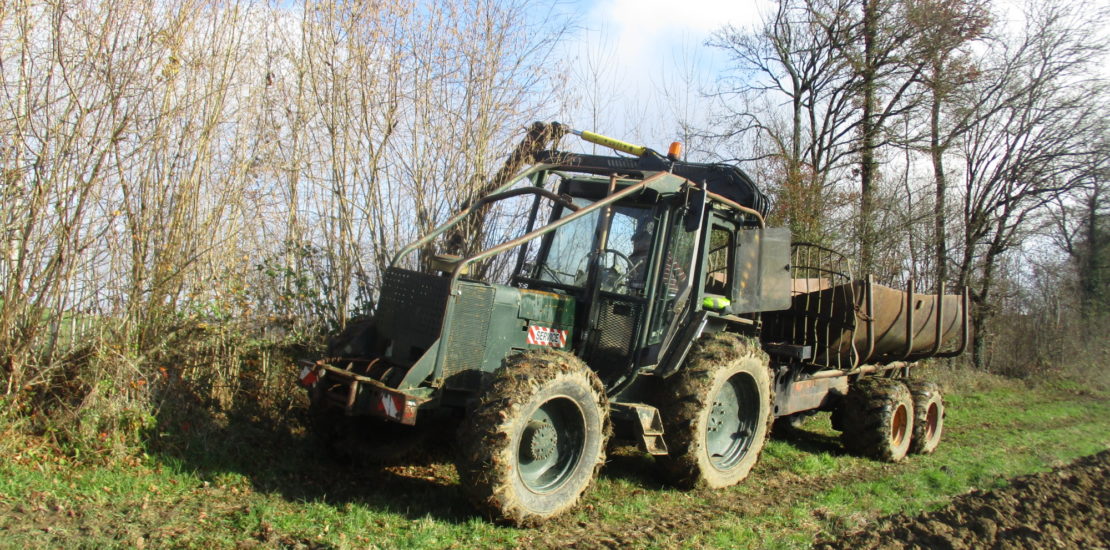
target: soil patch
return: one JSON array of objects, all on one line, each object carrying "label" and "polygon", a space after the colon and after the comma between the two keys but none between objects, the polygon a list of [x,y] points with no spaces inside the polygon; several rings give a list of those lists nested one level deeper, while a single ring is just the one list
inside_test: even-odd
[{"label": "soil patch", "polygon": [[1107,548],[1110,544],[1110,451],[1104,451],[1046,473],[1014,478],[1007,487],[990,491],[974,491],[956,498],[948,505],[936,511],[914,517],[901,514],[885,518],[869,529],[832,541],[819,542],[815,547],[822,550],[882,548],[886,549],[919,548],[954,549],[975,548]]}]

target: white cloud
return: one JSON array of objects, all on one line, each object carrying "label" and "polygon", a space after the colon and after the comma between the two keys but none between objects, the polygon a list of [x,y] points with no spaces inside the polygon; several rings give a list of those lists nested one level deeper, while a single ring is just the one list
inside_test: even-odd
[{"label": "white cloud", "polygon": [[[714,32],[728,24],[740,27],[755,24],[774,4],[769,0],[598,0],[598,2],[580,4],[585,31],[578,40],[579,64],[602,65],[600,89],[617,92],[616,106],[603,99],[607,115],[596,121],[597,130],[630,139],[661,140],[660,132],[674,127],[673,115],[660,107],[668,100],[662,97],[664,87],[681,86],[696,90],[721,69],[726,60],[719,52],[704,45]],[[697,71],[706,77],[693,82],[675,82],[673,74],[691,70],[681,67],[682,63],[696,63]],[[594,122],[585,113],[579,112],[571,115],[585,126]]]},{"label": "white cloud", "polygon": [[633,60],[639,58],[657,56],[686,42],[701,44],[716,30],[726,24],[745,25],[758,21],[760,9],[768,0],[729,1],[720,0],[603,0],[593,6],[588,21],[596,22],[600,28],[609,29],[614,35],[618,54],[622,59]]}]

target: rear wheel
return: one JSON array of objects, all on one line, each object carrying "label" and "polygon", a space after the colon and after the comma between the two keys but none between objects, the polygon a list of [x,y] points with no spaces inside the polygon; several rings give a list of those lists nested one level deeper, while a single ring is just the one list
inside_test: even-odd
[{"label": "rear wheel", "polygon": [[477,507],[495,519],[522,526],[534,526],[573,507],[591,484],[604,461],[606,444],[610,431],[607,400],[600,380],[583,362],[568,354],[550,351],[538,351],[508,357],[481,395],[477,406],[464,423],[459,433],[459,453],[457,464],[461,483]]},{"label": "rear wheel", "polygon": [[769,431],[772,395],[767,357],[754,340],[727,333],[720,333],[705,337],[691,353],[686,365],[666,387],[659,400],[669,454],[656,457],[663,473],[676,486],[683,488],[702,486],[717,488],[733,485],[744,479],[757,461]]},{"label": "rear wheel", "polygon": [[844,445],[850,451],[888,462],[898,462],[906,456],[910,447],[914,406],[910,392],[904,383],[898,380],[873,378],[860,381],[849,391],[841,405],[840,422],[843,430],[841,438]]},{"label": "rear wheel", "polygon": [[912,438],[909,449],[909,453],[920,454],[932,454],[939,444],[942,434],[945,411],[940,387],[935,383],[923,381],[915,381],[907,383],[912,396],[914,414]]}]

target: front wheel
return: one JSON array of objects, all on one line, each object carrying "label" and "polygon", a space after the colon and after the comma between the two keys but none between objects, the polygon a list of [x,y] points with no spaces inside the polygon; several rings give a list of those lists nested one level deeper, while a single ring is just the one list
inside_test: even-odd
[{"label": "front wheel", "polygon": [[718,333],[701,340],[692,352],[683,370],[671,380],[664,382],[666,389],[659,399],[669,454],[657,457],[662,473],[676,486],[686,489],[702,486],[718,488],[734,485],[744,479],[757,461],[766,440],[771,419],[772,392],[767,358],[755,340],[728,333]]},{"label": "front wheel", "polygon": [[457,463],[461,484],[477,507],[495,519],[519,526],[534,526],[573,507],[591,484],[605,459],[605,448],[610,432],[607,401],[602,383],[580,360],[568,354],[551,351],[522,353],[508,358],[481,395],[477,406],[464,423],[459,434],[459,454]]}]

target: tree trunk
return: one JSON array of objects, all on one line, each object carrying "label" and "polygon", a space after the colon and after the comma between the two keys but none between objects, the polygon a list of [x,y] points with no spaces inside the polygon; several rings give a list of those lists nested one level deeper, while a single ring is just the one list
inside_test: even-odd
[{"label": "tree trunk", "polygon": [[857,233],[860,249],[860,274],[872,273],[873,268],[873,193],[874,181],[877,170],[875,157],[878,126],[874,120],[876,108],[876,64],[875,55],[878,9],[877,0],[864,0],[863,7],[863,66],[860,74],[863,98],[862,115],[860,126],[861,137],[860,154],[860,214]]},{"label": "tree trunk", "polygon": [[[942,101],[941,92],[933,85],[930,117],[930,153],[934,172],[935,186],[934,213],[934,235],[936,270],[935,292],[939,295],[943,295],[947,272],[946,213],[946,192],[947,184],[943,161],[944,149],[940,142],[940,110]],[[934,68],[934,81],[941,74],[942,68],[938,63]]]}]

